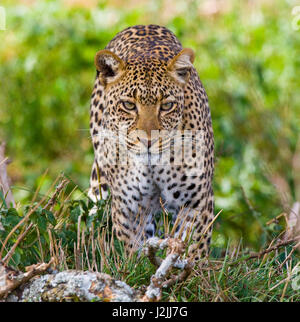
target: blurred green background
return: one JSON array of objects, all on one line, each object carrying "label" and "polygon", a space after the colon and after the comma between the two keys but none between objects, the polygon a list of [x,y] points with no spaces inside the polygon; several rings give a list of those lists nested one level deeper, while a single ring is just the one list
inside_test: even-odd
[{"label": "blurred green background", "polygon": [[216,147],[215,194],[216,213],[223,209],[215,225],[213,244],[217,247],[224,247],[228,240],[236,244],[242,239],[244,245],[259,248],[285,228],[283,220],[266,226],[269,220],[289,210],[293,202],[300,199],[300,17],[292,11],[300,2],[256,0],[249,1],[185,0],[129,0],[125,1],[69,0],[60,1],[8,0],[0,3],[6,9],[6,30],[0,32],[0,139],[7,142],[7,154],[13,161],[8,169],[13,182],[13,193],[20,206],[30,201],[47,168],[41,192],[46,191],[61,170],[83,190],[87,190],[93,157],[92,145],[89,133],[89,102],[95,75],[93,60],[96,52],[104,47],[115,34],[130,25],[151,23],[164,25],[173,31],[185,47],[192,47],[196,52],[195,65],[208,94],[211,108]]}]

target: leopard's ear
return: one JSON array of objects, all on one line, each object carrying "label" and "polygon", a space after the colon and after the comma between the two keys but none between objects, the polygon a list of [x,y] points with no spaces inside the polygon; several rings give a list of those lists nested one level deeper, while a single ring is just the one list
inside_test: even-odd
[{"label": "leopard's ear", "polygon": [[95,58],[95,62],[96,68],[99,73],[99,78],[101,82],[102,85],[105,86],[115,81],[122,75],[124,70],[125,64],[117,55],[112,52],[108,50],[101,50],[96,54]]},{"label": "leopard's ear", "polygon": [[185,85],[188,81],[190,76],[193,60],[194,62],[195,55],[193,50],[189,48],[186,48],[181,51],[172,59],[168,65],[168,69],[172,77],[174,78],[183,85]]}]

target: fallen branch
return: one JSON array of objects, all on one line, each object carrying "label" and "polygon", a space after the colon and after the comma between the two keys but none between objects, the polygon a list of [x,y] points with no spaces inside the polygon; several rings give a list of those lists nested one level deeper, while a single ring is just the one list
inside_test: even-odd
[{"label": "fallen branch", "polygon": [[[184,253],[185,249],[185,244],[181,240],[174,238],[168,238],[164,240],[154,237],[147,240],[145,249],[145,253],[149,258],[149,259],[154,265],[159,266],[155,274],[151,278],[151,282],[147,289],[142,301],[160,301],[162,296],[162,289],[167,288],[176,283],[185,280],[190,274],[192,270],[193,264],[187,259],[183,260],[179,258]],[[167,248],[167,257],[163,260],[155,256],[156,252],[160,249],[164,249]],[[177,268],[183,271],[178,275],[172,275],[171,278],[167,279],[168,275],[172,268]]]},{"label": "fallen branch", "polygon": [[28,268],[27,272],[21,273],[15,270],[8,267],[0,261],[0,299],[6,298],[8,294],[17,288],[21,285],[25,284],[27,282],[32,278],[37,275],[41,275],[49,268],[53,261],[53,259],[47,264],[45,263],[33,265]]}]

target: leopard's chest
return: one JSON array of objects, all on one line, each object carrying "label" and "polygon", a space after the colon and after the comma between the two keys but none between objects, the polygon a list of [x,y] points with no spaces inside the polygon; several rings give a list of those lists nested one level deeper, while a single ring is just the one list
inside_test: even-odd
[{"label": "leopard's chest", "polygon": [[123,163],[122,162],[118,162],[113,165],[108,165],[106,168],[106,173],[109,183],[112,196],[122,201],[122,202],[131,213],[136,214],[141,211],[153,214],[160,210],[160,205],[159,201],[160,193],[158,186],[155,184],[153,174],[152,167],[148,164],[141,161],[141,159],[133,158]]},{"label": "leopard's chest", "polygon": [[106,141],[106,144],[102,145],[98,152],[98,159],[104,170],[107,177],[112,195],[121,200],[131,212],[136,214],[141,210],[153,213],[159,212],[161,208],[160,197],[164,204],[165,208],[174,213],[179,211],[183,205],[195,207],[203,206],[205,190],[205,176],[206,170],[203,166],[203,163],[199,164],[196,162],[190,171],[186,164],[178,164],[167,161],[163,162],[155,154],[149,155],[145,154],[139,155],[132,154],[126,149],[122,155],[122,149],[116,150],[111,141]]}]

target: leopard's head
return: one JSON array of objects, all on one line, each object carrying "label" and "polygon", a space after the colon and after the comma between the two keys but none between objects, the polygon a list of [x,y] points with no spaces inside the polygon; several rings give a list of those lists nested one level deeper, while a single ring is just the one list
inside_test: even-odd
[{"label": "leopard's head", "polygon": [[98,73],[99,80],[104,87],[105,107],[103,115],[103,123],[105,128],[123,139],[126,143],[127,148],[132,151],[138,153],[151,149],[151,153],[157,153],[162,151],[167,147],[173,132],[180,129],[184,106],[184,89],[189,80],[194,56],[194,52],[190,49],[184,49],[169,61],[163,61],[151,56],[141,56],[137,55],[126,62],[109,50],[102,50],[97,53],[95,58],[95,62]]}]

